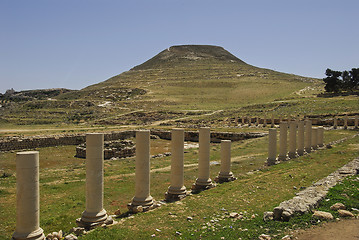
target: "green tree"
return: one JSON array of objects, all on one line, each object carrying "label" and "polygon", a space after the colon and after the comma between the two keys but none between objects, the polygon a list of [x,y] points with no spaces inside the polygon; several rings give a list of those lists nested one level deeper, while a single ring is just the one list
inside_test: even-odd
[{"label": "green tree", "polygon": [[347,71],[343,71],[341,75],[342,80],[340,86],[341,89],[344,90],[350,90],[352,88],[351,83],[351,77],[349,72]]},{"label": "green tree", "polygon": [[325,73],[327,77],[322,80],[326,83],[325,88],[325,90],[328,92],[333,92],[335,93],[340,92],[341,88],[341,80],[338,78],[342,76],[342,72],[338,71],[334,71],[328,68]]},{"label": "green tree", "polygon": [[350,84],[352,88],[352,90],[358,89],[359,87],[359,68],[351,68],[353,69],[349,71],[350,77]]}]

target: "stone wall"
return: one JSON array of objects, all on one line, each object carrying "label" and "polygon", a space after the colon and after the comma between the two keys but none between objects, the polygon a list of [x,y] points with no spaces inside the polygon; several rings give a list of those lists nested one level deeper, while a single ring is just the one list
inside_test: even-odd
[{"label": "stone wall", "polygon": [[[273,213],[273,219],[278,220],[289,221],[290,218],[296,215],[301,215],[309,212],[318,206],[320,202],[324,199],[328,192],[330,188],[334,186],[343,179],[348,176],[359,174],[359,158],[357,158],[337,170],[326,177],[313,184],[313,185],[297,193],[295,197],[289,200],[282,202],[279,206],[274,208]],[[263,215],[265,216],[271,213],[269,211]]]},{"label": "stone wall", "polygon": [[[46,147],[66,145],[78,145],[85,142],[86,134],[62,134],[60,135],[34,136],[30,137],[8,137],[0,140],[0,151],[20,150],[29,149],[33,149],[41,147]],[[135,137],[135,131],[119,131],[117,132],[104,133],[104,137],[105,141],[124,139]]]},{"label": "stone wall", "polygon": [[[0,151],[22,150],[39,148],[42,147],[48,147],[66,145],[78,145],[84,143],[86,138],[86,134],[61,134],[59,135],[36,136],[28,137],[7,137],[0,140]],[[236,141],[265,136],[268,133],[240,133],[218,132],[211,132],[211,142],[219,143],[222,140],[229,140]],[[104,133],[104,141],[122,140],[135,137],[135,131],[117,131],[115,132]],[[151,134],[157,136],[162,139],[171,140],[171,131],[155,130],[151,130]],[[198,131],[185,131],[185,141],[198,142]]]},{"label": "stone wall", "polygon": [[[334,118],[333,116],[328,116],[318,117],[312,116],[314,117],[308,117],[307,119],[312,121],[312,125],[327,126],[333,126]],[[348,115],[348,126],[354,126],[355,124],[355,115]],[[338,126],[343,126],[344,124],[344,119],[345,115],[339,115],[338,114],[337,119]],[[274,119],[274,124],[279,125],[280,121],[279,117]],[[266,121],[267,124],[271,124],[271,118],[267,118]],[[264,123],[264,119],[262,118],[260,119],[259,120],[259,124],[263,124]],[[237,123],[241,125],[242,120],[241,118],[238,118]],[[254,124],[256,120],[256,118],[251,118],[251,123]],[[230,118],[231,122],[235,122],[235,118]],[[286,121],[289,119],[283,118],[282,121]],[[248,120],[249,119],[245,118],[246,125]]]},{"label": "stone wall", "polygon": [[[267,135],[267,133],[246,133],[242,132],[238,133],[224,132],[211,132],[211,142],[216,143],[220,143],[222,139],[223,140],[227,140],[236,141],[248,139],[253,138],[262,137]],[[171,132],[169,131],[157,130],[151,130],[151,135],[155,135],[162,139],[171,140]],[[185,131],[185,141],[198,142],[199,135],[199,131]]]}]

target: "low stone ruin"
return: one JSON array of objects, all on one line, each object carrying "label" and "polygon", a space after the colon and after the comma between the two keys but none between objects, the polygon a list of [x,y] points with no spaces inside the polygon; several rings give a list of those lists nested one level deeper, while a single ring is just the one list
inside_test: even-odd
[{"label": "low stone ruin", "polygon": [[290,218],[296,215],[300,215],[311,211],[324,199],[328,192],[331,187],[335,186],[338,182],[342,181],[346,177],[352,175],[359,174],[359,158],[357,158],[337,170],[328,176],[322,179],[315,183],[311,186],[297,193],[295,197],[289,200],[282,202],[279,206],[274,208],[273,212],[264,212],[264,220],[268,220],[272,219],[276,220],[289,221]]},{"label": "low stone ruin", "polygon": [[[128,140],[123,140],[105,141],[104,144],[104,159],[119,158],[124,158],[131,157],[135,155],[136,147],[133,141],[126,139]],[[83,143],[76,147],[76,153],[75,157],[82,158],[86,158],[86,143]]]}]

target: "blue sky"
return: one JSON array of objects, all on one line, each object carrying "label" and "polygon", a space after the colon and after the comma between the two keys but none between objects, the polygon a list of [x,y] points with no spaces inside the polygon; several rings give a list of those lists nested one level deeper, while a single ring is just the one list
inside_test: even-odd
[{"label": "blue sky", "polygon": [[0,0],[0,93],[10,88],[17,90],[53,88],[61,87],[73,89],[80,89],[89,85],[100,82],[142,63],[169,46],[184,44],[208,44],[221,46],[242,60],[252,65],[304,76],[323,78],[326,68],[344,70],[359,66],[359,37],[357,11],[359,7],[359,1],[355,0],[303,0],[299,1],[289,0],[254,0],[250,1],[234,0],[130,0]]}]

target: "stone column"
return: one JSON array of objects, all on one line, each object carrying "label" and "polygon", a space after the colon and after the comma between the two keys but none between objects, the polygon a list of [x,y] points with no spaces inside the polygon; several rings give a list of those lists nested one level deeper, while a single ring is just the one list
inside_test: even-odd
[{"label": "stone column", "polygon": [[256,117],[255,124],[255,126],[258,126],[259,124],[259,117]]},{"label": "stone column", "polygon": [[242,126],[246,125],[245,124],[245,117],[243,115],[241,119],[242,123]]},{"label": "stone column", "polygon": [[238,126],[238,116],[235,116],[235,121],[234,119],[235,123],[235,126]]},{"label": "stone column", "polygon": [[338,120],[337,117],[334,117],[333,122],[333,128],[336,129],[337,129],[338,124]]},{"label": "stone column", "polygon": [[128,209],[133,212],[146,211],[153,208],[154,204],[153,198],[150,194],[150,130],[140,130],[136,132],[136,148],[135,171],[135,195],[130,204],[128,204]]},{"label": "stone column", "polygon": [[104,150],[104,134],[100,133],[90,133],[86,135],[86,208],[81,217],[75,221],[79,227],[92,228],[96,226],[101,225],[108,220],[108,216],[103,206],[103,197],[104,193],[103,180],[103,172]]},{"label": "stone column", "polygon": [[168,190],[165,194],[165,199],[168,201],[172,201],[179,200],[186,197],[186,188],[184,185],[184,129],[172,129],[171,140],[171,158],[172,156],[171,163],[171,185]]},{"label": "stone column", "polygon": [[324,145],[324,129],[321,125],[320,127],[318,127],[317,133],[318,133],[317,137],[318,147],[323,147]]},{"label": "stone column", "polygon": [[311,143],[312,143],[311,145],[313,150],[316,150],[318,147],[317,136],[318,138],[318,130],[317,132],[318,128],[317,127],[313,127],[312,130],[312,139]]},{"label": "stone column", "polygon": [[266,116],[264,116],[263,123],[263,127],[266,127],[267,125],[267,121]]},{"label": "stone column", "polygon": [[277,129],[275,128],[270,128],[269,130],[268,147],[268,152],[267,165],[274,165],[276,161],[277,143]]},{"label": "stone column", "polygon": [[305,150],[308,154],[309,153],[311,152],[312,140],[312,125],[311,120],[305,120]]},{"label": "stone column", "polygon": [[298,155],[296,149],[296,141],[297,123],[295,121],[291,121],[289,124],[289,148],[288,157],[290,158],[294,158],[298,157]]},{"label": "stone column", "polygon": [[40,212],[39,203],[39,152],[35,151],[28,152],[20,152],[16,154],[16,228],[11,239],[22,240],[26,239],[30,240],[37,239],[35,240],[45,239],[43,231],[39,226],[39,216]]},{"label": "stone column", "polygon": [[358,122],[359,118],[358,120],[358,115],[355,115],[355,119],[354,128],[357,129],[358,129]]},{"label": "stone column", "polygon": [[198,169],[199,175],[197,179],[196,180],[195,184],[192,185],[192,190],[193,192],[197,192],[211,188],[215,186],[210,178],[210,128],[209,128],[204,127],[199,129],[199,160]]},{"label": "stone column", "polygon": [[247,117],[248,121],[248,127],[251,126],[251,117]]},{"label": "stone column", "polygon": [[231,140],[222,140],[221,143],[221,166],[219,174],[216,178],[215,181],[220,183],[232,181],[236,179],[230,169],[231,167]]},{"label": "stone column", "polygon": [[272,115],[271,120],[271,128],[274,128],[275,126],[274,115]]},{"label": "stone column", "polygon": [[298,124],[298,143],[297,152],[299,156],[301,156],[305,154],[304,147],[304,121],[299,121]]},{"label": "stone column", "polygon": [[347,129],[348,127],[348,117],[346,114],[344,117],[344,129]]},{"label": "stone column", "polygon": [[287,137],[288,123],[286,122],[281,122],[280,125],[280,135],[279,150],[278,161],[284,161],[288,160],[287,151]]}]

